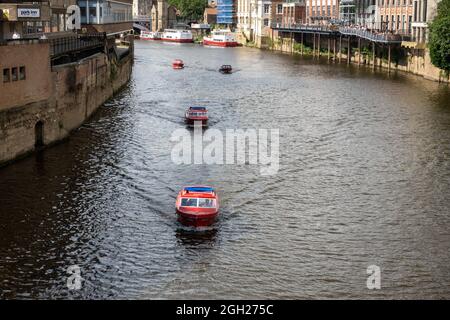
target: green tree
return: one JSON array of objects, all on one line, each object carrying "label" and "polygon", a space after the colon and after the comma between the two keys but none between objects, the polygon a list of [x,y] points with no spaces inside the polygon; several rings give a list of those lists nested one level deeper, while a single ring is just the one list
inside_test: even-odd
[{"label": "green tree", "polygon": [[169,4],[174,6],[180,11],[181,19],[198,20],[202,20],[205,9],[208,3],[208,0],[169,0]]},{"label": "green tree", "polygon": [[429,40],[429,45],[431,61],[435,66],[446,71],[447,75],[450,71],[450,0],[442,0],[438,5],[437,11],[437,15],[430,25]]}]

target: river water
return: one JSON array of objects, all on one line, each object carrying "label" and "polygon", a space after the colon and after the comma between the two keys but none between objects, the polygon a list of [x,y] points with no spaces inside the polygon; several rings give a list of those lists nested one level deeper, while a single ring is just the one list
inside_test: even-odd
[{"label": "river water", "polygon": [[[0,298],[197,298],[450,298],[450,93],[447,87],[409,75],[374,73],[368,69],[331,64],[247,48],[224,49],[137,41],[132,81],[66,141],[0,170]],[[190,105],[203,105],[209,107],[212,127],[220,130],[246,128],[280,129],[280,169],[274,176],[262,176],[257,165],[177,165],[171,159],[171,133],[183,127],[184,110]],[[221,215],[215,226],[201,231],[185,228],[177,222],[174,207],[175,195],[184,184],[209,184],[216,187],[221,197]],[[67,290],[67,267],[78,265],[83,279],[81,290]],[[369,290],[366,286],[370,264],[381,268],[381,290]],[[232,64],[236,73],[224,76],[216,71],[220,64]],[[185,70],[171,70],[170,63],[175,58],[182,58],[186,64]]]}]

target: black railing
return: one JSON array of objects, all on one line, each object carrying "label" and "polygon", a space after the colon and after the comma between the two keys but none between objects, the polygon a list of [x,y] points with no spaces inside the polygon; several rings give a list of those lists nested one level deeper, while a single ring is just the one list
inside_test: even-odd
[{"label": "black railing", "polygon": [[106,42],[106,37],[104,33],[96,33],[92,34],[79,34],[72,36],[57,38],[53,39],[49,39],[50,45],[50,54],[52,58],[74,52],[87,50],[100,47],[105,46]]}]

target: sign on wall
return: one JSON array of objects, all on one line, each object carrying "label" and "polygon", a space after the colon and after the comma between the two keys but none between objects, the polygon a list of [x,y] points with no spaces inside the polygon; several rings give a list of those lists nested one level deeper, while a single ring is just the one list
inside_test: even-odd
[{"label": "sign on wall", "polygon": [[17,17],[20,18],[40,18],[40,9],[38,8],[18,8],[17,11]]}]

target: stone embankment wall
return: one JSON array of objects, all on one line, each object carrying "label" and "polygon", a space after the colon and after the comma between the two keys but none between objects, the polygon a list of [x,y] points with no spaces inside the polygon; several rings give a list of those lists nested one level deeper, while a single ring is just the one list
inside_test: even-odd
[{"label": "stone embankment wall", "polygon": [[[77,128],[97,110],[97,108],[129,81],[132,69],[133,57],[132,45],[128,54],[119,61],[109,58],[106,54],[100,53],[74,63],[50,67],[48,45],[43,44],[37,49],[43,51],[40,55],[33,55],[36,64],[30,63],[27,72],[27,77],[22,84],[17,80],[17,85],[23,86],[28,82],[20,94],[15,96],[16,104],[12,99],[14,90],[12,81],[10,88],[0,83],[1,96],[10,95],[9,99],[0,100],[0,165],[6,164],[33,151],[42,145],[48,145],[59,141],[67,137],[71,131]],[[0,61],[0,68],[4,69],[10,65],[23,64],[23,59],[17,63]],[[41,67],[32,72],[32,65]],[[42,87],[40,91],[33,90],[37,87]]]}]

